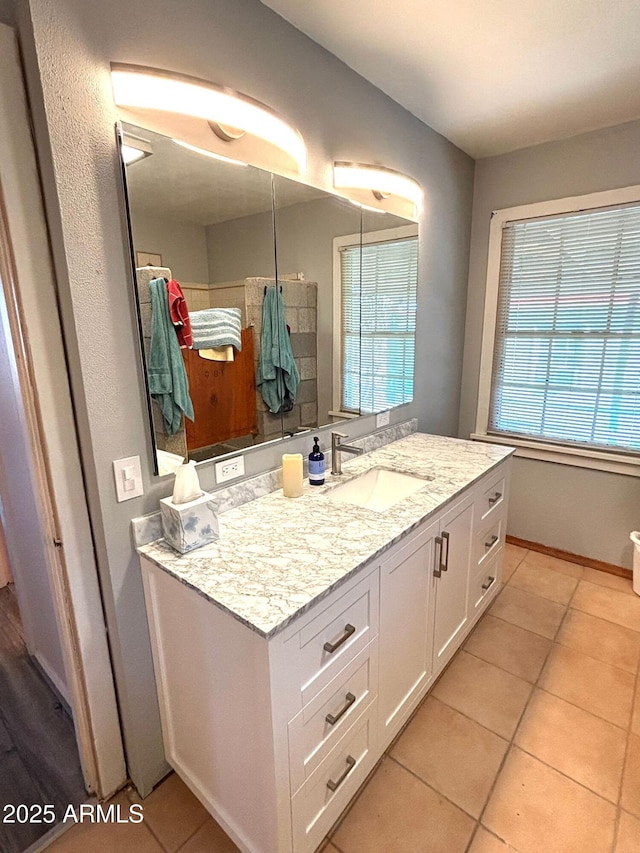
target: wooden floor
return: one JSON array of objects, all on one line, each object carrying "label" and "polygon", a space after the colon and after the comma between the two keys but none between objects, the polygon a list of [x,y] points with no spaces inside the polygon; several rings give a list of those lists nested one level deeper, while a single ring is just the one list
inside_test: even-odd
[{"label": "wooden floor", "polygon": [[41,805],[53,804],[59,820],[69,804],[77,805],[87,800],[82,776],[72,720],[29,656],[26,648],[13,585],[0,589],[0,853],[20,853],[52,828],[46,824],[7,824],[3,821],[5,804]]}]

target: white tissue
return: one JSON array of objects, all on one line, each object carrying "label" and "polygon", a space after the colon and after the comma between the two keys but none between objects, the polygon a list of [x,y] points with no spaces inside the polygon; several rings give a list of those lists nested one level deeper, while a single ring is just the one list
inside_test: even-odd
[{"label": "white tissue", "polygon": [[175,505],[185,504],[200,497],[203,493],[200,486],[194,460],[177,467],[172,500]]}]

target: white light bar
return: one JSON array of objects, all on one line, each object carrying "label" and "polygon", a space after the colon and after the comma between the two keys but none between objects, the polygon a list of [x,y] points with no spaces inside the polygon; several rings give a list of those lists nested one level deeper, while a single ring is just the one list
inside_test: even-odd
[{"label": "white light bar", "polygon": [[195,78],[177,75],[164,71],[136,66],[112,64],[111,73],[115,104],[120,107],[149,109],[180,114],[240,129],[275,146],[292,158],[302,173],[306,167],[306,147],[300,134],[266,106],[243,95]]}]

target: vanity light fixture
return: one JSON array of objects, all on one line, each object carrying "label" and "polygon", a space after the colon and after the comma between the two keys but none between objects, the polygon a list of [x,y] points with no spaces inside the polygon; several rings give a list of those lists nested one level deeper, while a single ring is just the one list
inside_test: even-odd
[{"label": "vanity light fixture", "polygon": [[304,172],[306,167],[306,148],[301,134],[265,105],[245,95],[197,78],[156,69],[127,64],[111,63],[111,75],[115,102],[117,106],[127,109],[150,110],[204,120],[218,137],[233,144],[234,140],[240,140],[247,134],[269,143],[292,158],[298,171]]},{"label": "vanity light fixture", "polygon": [[196,146],[175,138],[171,140],[176,144],[184,148],[201,155],[224,162],[235,165],[244,167],[250,164],[241,161],[226,157],[208,150],[200,148]]},{"label": "vanity light fixture", "polygon": [[404,174],[386,167],[374,165],[340,161],[335,161],[333,170],[334,186],[339,189],[350,189],[370,191],[377,200],[385,200],[397,197],[411,203],[414,210],[414,219],[421,206],[423,197],[422,189],[415,180]]},{"label": "vanity light fixture", "polygon": [[147,140],[129,133],[125,132],[122,135],[122,155],[125,165],[129,165],[137,161],[149,156],[153,153],[153,148],[150,142]]}]

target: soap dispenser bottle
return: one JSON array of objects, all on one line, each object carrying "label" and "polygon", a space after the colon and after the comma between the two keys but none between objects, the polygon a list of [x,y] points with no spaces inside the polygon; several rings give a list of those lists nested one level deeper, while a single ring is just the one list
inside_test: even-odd
[{"label": "soap dispenser bottle", "polygon": [[309,477],[310,484],[318,486],[324,484],[325,480],[325,458],[320,449],[318,437],[314,437],[314,443],[312,451],[309,455],[308,459]]}]

